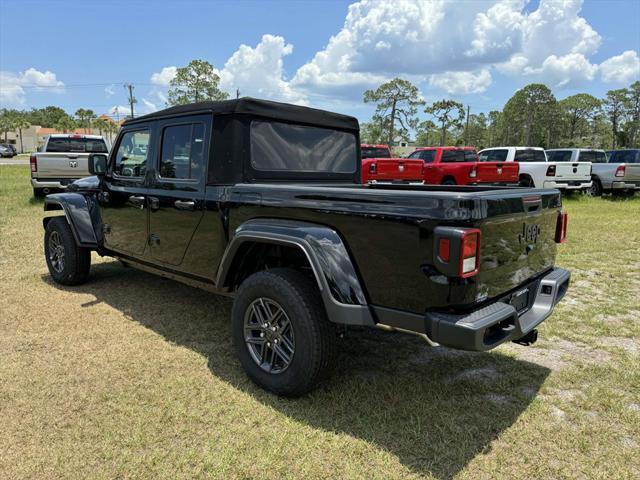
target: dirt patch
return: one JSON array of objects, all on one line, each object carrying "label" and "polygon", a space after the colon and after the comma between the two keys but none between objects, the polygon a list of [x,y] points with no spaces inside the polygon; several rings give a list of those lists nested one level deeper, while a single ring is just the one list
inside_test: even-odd
[{"label": "dirt patch", "polygon": [[510,398],[506,396],[494,394],[486,394],[488,395],[483,395],[481,398],[486,401],[488,401],[496,405],[503,406],[508,405],[512,403]]},{"label": "dirt patch", "polygon": [[623,337],[604,337],[599,340],[599,344],[606,347],[611,347],[618,348],[624,350],[628,353],[634,355],[638,355],[640,352],[640,344],[635,340],[631,338]]},{"label": "dirt patch", "polygon": [[496,369],[492,366],[485,367],[476,369],[469,369],[462,372],[454,377],[454,380],[458,380],[489,381],[494,380],[498,378],[499,374]]},{"label": "dirt patch", "polygon": [[552,389],[549,393],[555,397],[568,402],[575,400],[575,399],[583,396],[583,394],[580,390],[572,389]]},{"label": "dirt patch", "polygon": [[508,345],[504,347],[519,359],[538,364],[553,371],[557,371],[567,367],[569,364],[582,362],[584,363],[601,364],[610,361],[610,354],[605,351],[594,349],[583,343],[564,340],[544,340],[533,346],[529,347],[525,347],[513,345]]}]

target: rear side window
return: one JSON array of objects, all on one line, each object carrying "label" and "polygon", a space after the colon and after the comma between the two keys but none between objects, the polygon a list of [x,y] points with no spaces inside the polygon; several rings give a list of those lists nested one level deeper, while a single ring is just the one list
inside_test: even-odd
[{"label": "rear side window", "polygon": [[125,177],[141,177],[145,175],[149,151],[150,132],[147,130],[139,130],[137,131],[128,131],[123,134],[116,153],[114,163],[113,172],[117,175]]},{"label": "rear side window", "polygon": [[475,151],[469,150],[465,150],[464,153],[464,157],[466,162],[477,162],[478,160],[478,155]]},{"label": "rear side window", "polygon": [[347,174],[356,172],[357,160],[356,136],[352,133],[337,130],[275,122],[253,120],[250,128],[251,164],[254,169],[262,171],[327,172]]},{"label": "rear side window", "polygon": [[613,162],[616,163],[640,163],[638,156],[640,150],[625,150],[621,151],[616,151],[615,156]]},{"label": "rear side window", "polygon": [[420,151],[415,151],[411,153],[407,158],[412,159],[417,159],[422,158],[421,155],[424,152]]},{"label": "rear side window", "polygon": [[547,159],[543,150],[525,149],[527,150],[518,150],[516,151],[514,160],[518,162],[546,162]]},{"label": "rear side window", "polygon": [[[570,150],[561,150],[559,151],[547,151],[547,157],[548,161],[553,162],[567,162],[571,161],[572,153]],[[581,152],[579,159],[581,161],[591,161],[581,158],[586,152]]]},{"label": "rear side window", "polygon": [[364,158],[391,158],[390,151],[384,148],[380,148],[362,147],[361,150],[361,156],[364,160]]},{"label": "rear side window", "polygon": [[594,153],[592,162],[595,163],[605,163],[608,161],[604,152],[592,152]]},{"label": "rear side window", "polygon": [[160,169],[160,176],[164,178],[181,179],[199,179],[202,173],[204,158],[204,125],[201,123],[195,123],[170,126],[164,128],[162,142]]},{"label": "rear side window", "polygon": [[425,150],[420,152],[420,154],[419,158],[420,158],[426,163],[431,163],[434,161],[436,152],[435,150]]},{"label": "rear side window", "polygon": [[107,147],[103,139],[96,139],[77,137],[79,138],[72,137],[70,138],[51,138],[47,144],[46,152],[64,152],[87,153],[107,153],[108,151]]},{"label": "rear side window", "polygon": [[465,158],[465,152],[461,150],[444,150],[442,153],[441,162],[451,163],[458,162],[463,162],[467,161]]},{"label": "rear side window", "polygon": [[491,150],[483,152],[479,155],[479,161],[483,162],[487,162],[506,161],[508,154],[508,150],[504,149],[497,149],[495,150]]}]

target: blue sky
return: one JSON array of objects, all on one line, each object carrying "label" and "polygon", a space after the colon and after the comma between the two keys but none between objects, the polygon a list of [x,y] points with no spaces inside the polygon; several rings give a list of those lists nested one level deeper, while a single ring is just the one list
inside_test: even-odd
[{"label": "blue sky", "polygon": [[373,109],[361,103],[363,91],[397,75],[416,82],[427,101],[452,97],[470,105],[473,112],[497,109],[520,87],[533,81],[547,83],[559,99],[582,90],[602,97],[608,89],[624,87],[640,77],[640,0],[473,0],[455,1],[365,0],[351,5],[345,1],[256,1],[218,2],[196,1],[66,1],[0,0],[0,107],[25,108],[58,105],[70,112],[82,107],[113,115],[114,107],[126,105],[125,81],[136,85],[137,114],[164,107],[167,83],[176,70],[196,57],[208,60],[220,71],[223,87],[232,93],[239,87],[242,94],[309,105],[353,114],[366,122]]}]

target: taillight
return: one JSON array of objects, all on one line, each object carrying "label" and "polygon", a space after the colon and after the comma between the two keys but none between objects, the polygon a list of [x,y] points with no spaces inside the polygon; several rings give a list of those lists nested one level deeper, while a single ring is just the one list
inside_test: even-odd
[{"label": "taillight", "polygon": [[621,165],[617,167],[615,174],[616,177],[625,177],[626,167],[625,165]]},{"label": "taillight", "polygon": [[441,261],[445,262],[449,262],[450,256],[450,244],[451,244],[450,240],[445,238],[439,239],[438,252],[438,256]]},{"label": "taillight", "polygon": [[37,158],[35,154],[32,154],[30,157],[30,162],[31,172],[37,172]]},{"label": "taillight", "polygon": [[461,250],[459,274],[460,277],[465,278],[472,276],[478,273],[479,269],[480,253],[480,230],[476,229],[467,229],[462,235]]},{"label": "taillight", "polygon": [[374,162],[369,165],[369,173],[375,174],[377,171],[377,166],[375,162]]},{"label": "taillight", "polygon": [[547,170],[546,175],[547,176],[555,176],[556,172],[556,165],[550,165]]},{"label": "taillight", "polygon": [[477,167],[475,166],[473,166],[470,171],[469,173],[469,177],[472,178],[476,178],[477,176]]},{"label": "taillight", "polygon": [[437,270],[448,277],[458,277],[465,278],[470,277],[478,273],[480,266],[480,246],[481,234],[479,229],[475,228],[445,227],[443,226],[434,228],[433,260],[433,264]]},{"label": "taillight", "polygon": [[565,243],[567,234],[568,218],[568,214],[566,211],[562,211],[559,215],[557,221],[555,239],[555,243]]}]

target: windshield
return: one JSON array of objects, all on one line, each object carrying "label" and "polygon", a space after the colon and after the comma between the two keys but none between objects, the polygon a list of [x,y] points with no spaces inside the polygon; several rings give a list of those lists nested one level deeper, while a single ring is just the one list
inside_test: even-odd
[{"label": "windshield", "polygon": [[361,147],[361,156],[363,159],[368,158],[391,158],[390,150],[386,148],[372,147]]},{"label": "windshield", "polygon": [[62,152],[93,153],[108,153],[107,147],[103,139],[99,139],[78,137],[68,137],[58,138],[54,137],[49,139],[46,148],[46,152]]}]

